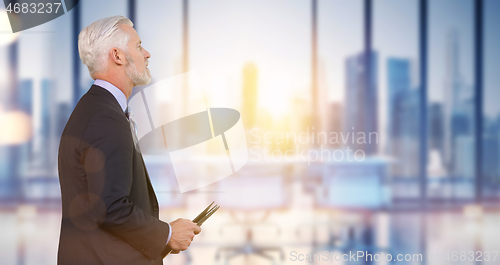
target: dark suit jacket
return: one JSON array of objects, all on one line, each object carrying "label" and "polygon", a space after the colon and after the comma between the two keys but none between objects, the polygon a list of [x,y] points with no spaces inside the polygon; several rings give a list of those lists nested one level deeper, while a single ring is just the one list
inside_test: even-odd
[{"label": "dark suit jacket", "polygon": [[119,104],[112,94],[103,88],[93,85],[78,103],[68,121],[61,138],[58,159],[58,167],[62,198],[62,217],[58,255],[58,264],[67,265],[89,264],[93,265],[102,264],[132,264],[136,265],[147,264],[162,264],[161,253],[164,249],[169,233],[169,225],[159,220],[158,203],[141,154],[135,149],[129,123]]}]

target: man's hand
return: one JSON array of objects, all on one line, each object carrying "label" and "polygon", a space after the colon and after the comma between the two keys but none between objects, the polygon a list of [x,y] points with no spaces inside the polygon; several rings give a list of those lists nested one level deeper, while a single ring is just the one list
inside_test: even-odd
[{"label": "man's hand", "polygon": [[187,249],[190,245],[195,235],[201,233],[201,227],[191,221],[187,219],[182,219],[180,218],[170,223],[172,231],[172,235],[167,245],[172,249],[172,254],[176,254]]}]

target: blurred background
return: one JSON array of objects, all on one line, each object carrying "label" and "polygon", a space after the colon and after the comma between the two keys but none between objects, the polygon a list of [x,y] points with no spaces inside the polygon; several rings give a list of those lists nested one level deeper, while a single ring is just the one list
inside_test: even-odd
[{"label": "blurred background", "polygon": [[[222,208],[208,220],[188,251],[167,257],[165,264],[385,264],[390,262],[293,261],[294,255],[327,252],[367,251],[371,253],[423,254],[424,261],[408,260],[395,263],[416,264],[493,264],[500,260],[494,253],[500,251],[500,94],[500,29],[499,24],[500,0],[181,0],[157,1],[151,0],[83,0],[70,12],[52,21],[12,35],[5,9],[0,9],[0,253],[2,264],[56,264],[61,214],[57,159],[60,136],[75,105],[93,82],[78,56],[77,37],[80,31],[95,20],[114,15],[124,15],[132,20],[145,48],[152,54],[149,67],[155,81],[189,71],[210,69],[209,74],[201,75],[201,88],[208,106],[233,108],[240,111],[247,134],[249,161],[240,171],[221,181],[192,192],[179,193],[170,161],[153,156],[144,157],[160,203],[161,219],[169,222],[180,217],[192,219],[214,199]],[[428,260],[429,253],[440,255],[438,261]]]}]

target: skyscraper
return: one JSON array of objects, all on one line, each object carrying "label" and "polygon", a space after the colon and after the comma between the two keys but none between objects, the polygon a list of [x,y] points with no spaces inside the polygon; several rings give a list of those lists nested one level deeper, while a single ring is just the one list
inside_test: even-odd
[{"label": "skyscraper", "polygon": [[448,172],[451,176],[468,177],[472,177],[473,170],[470,169],[474,167],[473,152],[468,152],[459,156],[456,153],[460,151],[469,150],[471,145],[475,145],[472,141],[473,129],[473,103],[472,98],[473,96],[472,87],[466,86],[460,70],[460,55],[458,34],[456,30],[451,30],[447,37],[446,71],[445,76],[444,99],[443,109],[444,113],[444,137],[443,160],[446,166]]},{"label": "skyscraper", "polygon": [[400,137],[402,133],[402,129],[401,127],[403,122],[402,111],[404,107],[404,97],[410,89],[410,63],[408,59],[388,58],[387,65],[388,80],[387,84],[388,88],[388,119],[389,137]]},{"label": "skyscraper", "polygon": [[[371,57],[370,64],[371,73],[368,73],[365,68],[365,63],[367,54],[363,53],[349,57],[346,61],[346,86],[344,116],[344,134],[352,133],[356,140],[348,144],[351,149],[362,150],[368,155],[372,155],[377,152],[378,130],[378,107],[377,84],[377,54],[374,50],[367,55]],[[366,138],[366,143],[363,142],[359,137],[364,134]],[[368,82],[366,77],[367,73],[370,78]]]},{"label": "skyscraper", "polygon": [[250,129],[256,125],[256,121],[258,101],[258,71],[256,65],[253,63],[247,63],[243,68],[242,72],[243,82],[243,86],[242,113],[242,118],[244,125],[245,129]]},{"label": "skyscraper", "polygon": [[33,98],[33,80],[31,79],[24,79],[19,81],[18,100],[19,100],[18,105],[19,109],[29,115],[32,115]]},{"label": "skyscraper", "polygon": [[16,187],[14,181],[15,181],[12,166],[9,162],[9,157],[11,154],[10,150],[11,150],[10,146],[6,145],[0,145],[0,198],[12,196],[12,192]]},{"label": "skyscraper", "polygon": [[388,86],[388,130],[389,134],[388,145],[389,154],[397,160],[391,168],[393,176],[414,177],[418,174],[418,167],[416,161],[418,158],[418,139],[419,119],[419,94],[417,89],[411,89],[410,70],[411,63],[408,59],[396,58],[389,58],[387,62]]},{"label": "skyscraper", "polygon": [[442,155],[444,151],[444,116],[442,104],[438,103],[433,103],[429,105],[428,113],[429,127],[429,148],[438,150]]},{"label": "skyscraper", "polygon": [[56,136],[57,140],[59,140],[65,127],[70,115],[72,111],[69,103],[67,102],[62,102],[57,105],[57,111],[56,132]]},{"label": "skyscraper", "polygon": [[338,111],[330,108],[329,94],[326,76],[326,65],[324,60],[321,60],[318,64],[318,80],[317,84],[316,97],[317,97],[315,101],[317,105],[315,109],[317,113],[312,115],[317,115],[317,117],[310,122],[316,122],[316,124],[312,124],[316,132],[327,132],[330,125],[330,121],[339,113],[332,113],[332,111]]},{"label": "skyscraper", "polygon": [[40,89],[39,97],[34,99],[39,102],[39,107],[37,116],[33,118],[37,120],[38,126],[34,135],[33,141],[34,149],[34,165],[38,170],[42,169],[43,170],[48,169],[55,165],[55,161],[54,157],[58,157],[55,154],[55,148],[52,122],[53,120],[51,116],[53,112],[53,97],[52,93],[54,88],[54,83],[52,80],[42,79]]},{"label": "skyscraper", "polygon": [[[19,100],[18,105],[19,109],[24,112],[29,116],[33,117],[33,79],[25,79],[19,81],[18,100]],[[19,162],[21,171],[28,169],[32,158],[33,140],[29,139],[26,143],[24,143],[19,146]],[[23,174],[23,172],[20,173]]]},{"label": "skyscraper", "polygon": [[[342,132],[342,113],[343,111],[342,104],[338,102],[330,102],[328,105],[328,113],[327,117],[328,121],[328,126],[327,131],[328,135],[333,132],[338,133]],[[340,146],[340,141],[339,144],[335,143],[329,145],[329,147],[335,148],[339,148]]]}]

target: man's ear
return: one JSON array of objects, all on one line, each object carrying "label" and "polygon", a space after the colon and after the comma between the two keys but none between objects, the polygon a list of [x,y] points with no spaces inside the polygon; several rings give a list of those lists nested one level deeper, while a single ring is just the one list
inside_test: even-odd
[{"label": "man's ear", "polygon": [[112,48],[110,51],[110,56],[114,63],[118,65],[124,65],[126,61],[125,62],[125,57],[124,53],[120,50],[116,48]]}]

